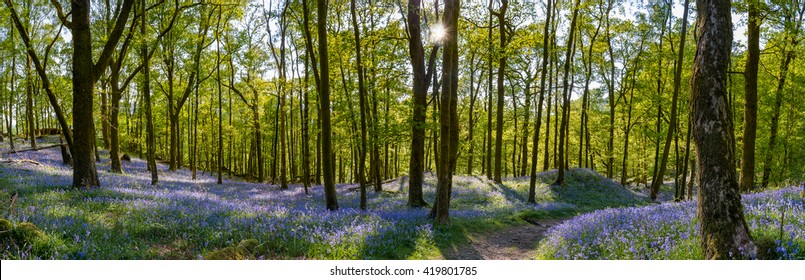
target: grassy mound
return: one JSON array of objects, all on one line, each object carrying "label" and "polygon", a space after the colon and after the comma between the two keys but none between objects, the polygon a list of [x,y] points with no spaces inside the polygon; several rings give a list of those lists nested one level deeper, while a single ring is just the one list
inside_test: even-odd
[{"label": "grassy mound", "polygon": [[[537,174],[536,200],[538,204],[543,205],[552,203],[557,204],[562,204],[566,207],[572,208],[577,213],[612,207],[634,206],[645,205],[652,203],[648,199],[624,187],[618,183],[590,169],[576,168],[568,170],[565,174],[565,186],[553,185],[558,175],[556,170],[547,171]],[[528,192],[530,177],[526,176],[504,182],[504,185],[508,186],[516,192],[523,194],[524,201]]]},{"label": "grassy mound", "polygon": [[[682,203],[669,203],[652,206],[602,210],[578,216],[550,230],[539,246],[537,258],[542,259],[702,259],[696,216],[696,202],[691,201]],[[799,195],[799,189],[793,188],[784,189],[743,196],[745,216],[751,232],[761,249],[758,258],[805,259],[805,202]],[[786,220],[781,220],[784,211]]]},{"label": "grassy mound", "polygon": [[253,259],[257,254],[260,246],[259,242],[255,239],[247,239],[241,241],[236,245],[223,248],[209,252],[203,255],[203,258],[209,260],[238,260]]},{"label": "grassy mound", "polygon": [[29,222],[23,222],[15,224],[6,219],[0,219],[0,256],[4,259],[33,259],[46,258],[58,251],[66,247],[60,239],[47,235],[35,225]]}]

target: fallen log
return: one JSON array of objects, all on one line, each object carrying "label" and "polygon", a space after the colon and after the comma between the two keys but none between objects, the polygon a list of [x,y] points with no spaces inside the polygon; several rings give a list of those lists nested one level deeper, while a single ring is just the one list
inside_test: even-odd
[{"label": "fallen log", "polygon": [[0,160],[0,163],[30,163],[36,165],[40,165],[42,164],[38,162],[33,160],[26,159],[23,159],[19,160]]},{"label": "fallen log", "polygon": [[38,148],[32,148],[20,150],[14,150],[4,153],[7,154],[13,154],[31,151],[35,151],[39,150],[52,148],[56,147],[60,147],[65,145],[67,144],[55,144],[55,145],[36,147]]}]

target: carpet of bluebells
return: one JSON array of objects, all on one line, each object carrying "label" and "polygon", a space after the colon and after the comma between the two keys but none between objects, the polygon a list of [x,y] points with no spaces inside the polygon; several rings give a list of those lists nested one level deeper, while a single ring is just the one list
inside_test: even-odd
[{"label": "carpet of bluebells", "polygon": [[[243,241],[254,240],[259,244],[244,257],[261,259],[442,259],[441,249],[455,239],[455,230],[433,226],[427,216],[429,209],[411,209],[407,207],[407,177],[384,184],[384,192],[368,192],[368,211],[359,211],[359,196],[355,185],[337,185],[340,211],[325,211],[322,186],[313,186],[307,195],[300,184],[283,191],[272,185],[246,182],[231,179],[218,186],[213,175],[200,172],[196,180],[191,179],[190,171],[183,169],[170,173],[164,165],[158,165],[160,184],[151,186],[145,162],[136,158],[122,163],[126,174],[110,173],[108,153],[102,152],[98,165],[101,187],[87,190],[71,189],[72,172],[69,166],[63,165],[58,148],[4,155],[9,147],[0,145],[0,153],[5,161],[33,160],[42,164],[26,162],[0,163],[0,192],[19,195],[14,210],[2,215],[15,223],[31,222],[48,235],[47,244],[29,245],[19,250],[2,249],[2,259],[198,259],[222,248],[233,248]],[[645,197],[628,190],[590,170],[578,169],[568,172],[567,187],[548,186],[556,177],[555,172],[540,173],[537,194],[538,204],[527,204],[528,178],[513,178],[499,185],[478,176],[455,176],[450,212],[453,228],[464,225],[475,230],[488,230],[524,222],[515,218],[524,213],[539,216],[564,216],[610,207],[644,205],[649,203]],[[425,183],[425,200],[433,202],[436,177],[427,173]]]},{"label": "carpet of bluebells", "polygon": [[[681,203],[664,203],[660,205],[601,210],[580,215],[562,224],[552,228],[540,244],[537,255],[541,259],[702,259],[696,214],[697,208],[695,200]],[[743,195],[742,200],[748,226],[755,240],[773,240],[768,252],[763,255],[781,259],[805,259],[805,200],[802,199],[802,187],[789,187],[760,193]]]}]

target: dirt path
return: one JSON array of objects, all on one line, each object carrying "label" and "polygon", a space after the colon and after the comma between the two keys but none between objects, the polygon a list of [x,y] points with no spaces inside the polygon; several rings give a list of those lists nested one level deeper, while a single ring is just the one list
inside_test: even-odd
[{"label": "dirt path", "polygon": [[543,220],[529,221],[529,224],[508,228],[504,230],[480,234],[469,235],[470,244],[464,244],[442,250],[446,260],[524,260],[533,258],[536,252],[538,243],[544,236],[546,231],[551,227],[565,221],[562,219],[556,219],[552,220]]}]

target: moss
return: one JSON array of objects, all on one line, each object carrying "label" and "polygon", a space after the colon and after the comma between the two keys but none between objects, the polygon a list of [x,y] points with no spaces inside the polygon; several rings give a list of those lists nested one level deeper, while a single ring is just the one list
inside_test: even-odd
[{"label": "moss", "polygon": [[14,240],[19,244],[34,243],[38,241],[44,240],[48,237],[40,229],[33,224],[28,222],[23,222],[18,224],[14,228],[11,233]]},{"label": "moss", "polygon": [[241,254],[251,256],[255,255],[256,251],[257,247],[258,249],[259,244],[258,240],[254,239],[246,239],[241,241],[240,241],[238,245],[236,246],[236,250],[240,252]]},{"label": "moss", "polygon": [[212,251],[205,254],[203,256],[204,259],[213,260],[238,260],[253,259],[260,245],[258,240],[254,239],[246,239],[241,241],[235,246],[231,246]]},{"label": "moss", "polygon": [[0,219],[0,238],[4,238],[8,235],[9,235],[13,228],[13,226],[9,220],[5,219]]},{"label": "moss", "polygon": [[235,247],[226,247],[221,249],[220,249],[204,254],[202,258],[209,260],[244,260],[248,258],[239,252]]},{"label": "moss", "polygon": [[134,232],[135,236],[146,238],[154,238],[159,239],[169,237],[172,231],[164,225],[159,223],[150,223],[143,226],[138,227]]},{"label": "moss", "polygon": [[755,242],[757,249],[757,259],[770,260],[779,259],[780,257],[776,251],[777,246],[776,242],[773,238],[763,237],[759,237]]}]

